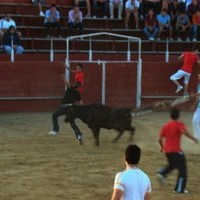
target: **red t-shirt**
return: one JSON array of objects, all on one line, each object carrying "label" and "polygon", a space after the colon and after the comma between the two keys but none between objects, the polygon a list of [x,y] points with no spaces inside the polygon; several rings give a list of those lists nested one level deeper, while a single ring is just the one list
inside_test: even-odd
[{"label": "red t-shirt", "polygon": [[193,66],[199,59],[197,55],[198,54],[196,54],[192,52],[186,52],[184,53],[183,54],[183,65],[181,69],[186,72],[191,73],[192,73]]},{"label": "red t-shirt", "polygon": [[81,86],[78,88],[76,89],[81,93],[82,92],[82,88],[84,81],[84,75],[82,71],[81,72],[77,71],[76,71],[74,75],[74,81],[77,82],[81,83]]},{"label": "red t-shirt", "polygon": [[163,126],[159,135],[162,138],[164,138],[164,142],[163,151],[166,153],[171,153],[182,152],[182,150],[180,146],[181,141],[181,137],[182,133],[186,128],[184,124],[181,122],[175,120],[171,120],[168,122]]}]

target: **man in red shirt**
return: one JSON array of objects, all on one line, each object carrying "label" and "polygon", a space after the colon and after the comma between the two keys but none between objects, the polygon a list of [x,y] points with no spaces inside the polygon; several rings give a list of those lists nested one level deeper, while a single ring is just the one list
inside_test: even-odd
[{"label": "man in red shirt", "polygon": [[170,80],[174,82],[177,86],[177,90],[174,92],[176,93],[180,92],[183,88],[183,86],[181,86],[177,80],[178,80],[184,77],[184,95],[188,96],[188,92],[187,92],[189,80],[190,80],[191,74],[193,69],[193,65],[196,63],[200,64],[200,62],[197,53],[198,53],[198,49],[195,47],[193,47],[191,52],[184,52],[180,57],[179,55],[178,59],[183,59],[183,65],[181,69],[179,70],[174,74],[170,76]]},{"label": "man in red shirt", "polygon": [[163,184],[165,182],[166,178],[166,177],[172,170],[177,169],[179,173],[178,172],[178,176],[176,184],[174,188],[174,192],[177,193],[189,193],[187,192],[189,191],[185,190],[187,181],[187,169],[185,156],[182,149],[181,148],[181,138],[182,134],[189,138],[198,144],[198,140],[191,135],[188,131],[186,127],[182,122],[178,121],[179,117],[179,111],[177,108],[173,108],[170,113],[171,120],[165,124],[162,128],[160,133],[159,134],[159,143],[161,148],[161,152],[164,152],[166,156],[168,163],[168,165],[158,171],[157,175],[159,182]]},{"label": "man in red shirt", "polygon": [[[78,63],[76,67],[76,70],[73,70],[68,67],[69,66],[65,66],[66,68],[67,69],[74,74],[74,81],[75,83],[79,83],[80,85],[76,90],[81,93],[79,94],[81,95],[83,91],[84,77],[83,68],[82,64]],[[82,100],[78,103],[83,104]]]}]

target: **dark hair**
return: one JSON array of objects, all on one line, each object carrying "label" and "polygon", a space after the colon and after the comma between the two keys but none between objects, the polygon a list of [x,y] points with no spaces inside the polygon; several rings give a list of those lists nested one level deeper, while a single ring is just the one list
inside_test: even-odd
[{"label": "dark hair", "polygon": [[83,69],[83,65],[80,63],[78,63],[77,66],[78,66],[82,69]]},{"label": "dark hair", "polygon": [[51,8],[53,7],[57,7],[56,6],[55,4],[51,4]]},{"label": "dark hair", "polygon": [[162,12],[167,12],[167,8],[166,10],[165,8],[160,11]]},{"label": "dark hair", "polygon": [[129,145],[125,150],[125,159],[128,164],[138,164],[140,160],[141,153],[141,149],[136,145]]},{"label": "dark hair", "polygon": [[172,108],[174,109],[171,109],[170,113],[170,117],[174,120],[177,120],[179,118],[180,114],[179,110],[176,108]]},{"label": "dark hair", "polygon": [[14,29],[15,31],[15,26],[11,25],[9,26],[9,30],[10,30]]}]

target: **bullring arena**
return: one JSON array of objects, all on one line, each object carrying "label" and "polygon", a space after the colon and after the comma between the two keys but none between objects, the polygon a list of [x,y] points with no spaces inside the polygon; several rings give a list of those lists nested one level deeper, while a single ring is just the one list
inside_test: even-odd
[{"label": "bullring arena", "polygon": [[[64,121],[64,117],[59,117],[60,131],[56,136],[48,135],[48,131],[52,129],[52,113],[60,103],[65,90],[61,75],[65,73],[63,63],[66,57],[66,47],[64,39],[54,40],[54,58],[50,57],[51,40],[44,38],[43,18],[36,16],[37,8],[32,6],[28,0],[9,0],[0,2],[1,14],[3,18],[3,12],[9,12],[19,25],[19,30],[23,33],[22,42],[26,50],[23,55],[15,55],[14,62],[10,56],[0,52],[0,58],[1,62],[0,67],[0,156],[0,200],[80,200],[103,200],[111,198],[115,174],[124,169],[123,153],[129,142],[127,133],[116,143],[110,143],[116,135],[116,131],[102,129],[100,135],[100,146],[95,146],[91,131],[81,120],[76,121],[83,134],[83,145],[79,144],[71,128]],[[120,48],[125,49],[128,44],[118,43],[113,39],[107,38],[104,44],[101,37],[96,40],[97,44],[93,46],[94,50],[93,60],[101,60],[101,63],[88,61],[89,55],[79,49],[88,45],[88,39],[78,40],[70,44],[71,52],[71,69],[75,68],[76,64],[83,60],[85,79],[83,98],[85,104],[102,103],[102,93],[103,61],[109,61],[118,60],[119,62],[106,63],[105,100],[106,105],[116,108],[127,107],[135,108],[137,103],[137,62],[126,62],[127,56],[125,52],[120,52]],[[138,117],[134,117],[132,122],[136,129],[133,142],[142,148],[142,158],[139,166],[149,175],[152,185],[152,199],[157,200],[175,199],[200,200],[200,175],[199,171],[200,165],[200,146],[183,137],[182,146],[187,158],[188,170],[188,179],[187,188],[190,194],[174,194],[173,189],[177,175],[176,171],[169,175],[166,186],[160,186],[156,179],[156,171],[166,163],[164,154],[160,152],[158,141],[158,134],[162,125],[170,118],[167,108]],[[166,62],[166,41],[152,42],[144,40],[142,44],[142,58],[141,107],[159,101],[171,100],[180,96],[173,94],[176,88],[169,80],[170,75],[179,69],[182,63],[176,59],[182,52],[191,48],[193,42],[169,42],[169,48],[170,54],[168,62]],[[93,31],[100,31],[104,29],[126,35],[133,35],[137,37],[141,32],[131,29],[127,31],[116,29],[123,26],[122,20],[112,22],[108,19],[85,19],[85,31],[88,35]],[[181,119],[187,126],[189,131],[193,134],[192,119],[194,111],[191,107],[193,101],[179,106],[181,110]],[[65,13],[73,5],[71,1],[66,1],[47,0],[47,4],[56,3],[61,12]],[[189,86],[189,94],[196,93],[198,66],[194,66],[194,70]],[[137,47],[134,43],[131,47],[131,61],[137,61]],[[108,53],[103,52],[94,53],[99,48],[104,48]],[[63,35],[67,30],[63,27]],[[44,9],[49,7],[45,4]],[[89,25],[94,26],[90,29]]]}]

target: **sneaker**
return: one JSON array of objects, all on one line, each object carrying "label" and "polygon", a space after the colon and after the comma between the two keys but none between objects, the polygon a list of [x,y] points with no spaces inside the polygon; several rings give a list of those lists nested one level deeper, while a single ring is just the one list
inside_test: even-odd
[{"label": "sneaker", "polygon": [[52,38],[51,37],[49,34],[45,37],[48,39]]},{"label": "sneaker", "polygon": [[166,184],[166,180],[164,176],[158,173],[155,175],[157,176],[157,180],[161,185],[165,185]]},{"label": "sneaker", "polygon": [[115,17],[111,16],[110,15],[110,19],[113,19]]},{"label": "sneaker", "polygon": [[104,19],[107,19],[107,16],[103,16]]},{"label": "sneaker", "polygon": [[196,38],[193,38],[192,42],[193,40],[193,42],[197,41]]},{"label": "sneaker", "polygon": [[183,88],[183,86],[178,86],[175,92],[176,94],[182,90]]},{"label": "sneaker", "polygon": [[188,43],[190,40],[188,36],[186,40]]},{"label": "sneaker", "polygon": [[96,15],[95,15],[91,18],[96,19]]},{"label": "sneaker", "polygon": [[174,190],[173,192],[177,194],[188,194],[189,192],[189,191],[185,189],[184,192],[178,192]]},{"label": "sneaker", "polygon": [[128,30],[129,29],[128,25],[125,25],[125,29]]},{"label": "sneaker", "polygon": [[180,37],[177,38],[178,41],[182,41]]},{"label": "sneaker", "polygon": [[189,97],[189,93],[187,92],[186,91],[183,95],[183,97]]},{"label": "sneaker", "polygon": [[158,38],[157,37],[157,41],[160,41],[162,39]]},{"label": "sneaker", "polygon": [[121,20],[123,18],[120,16],[118,16],[118,19]]},{"label": "sneaker", "polygon": [[85,17],[87,18],[91,18],[91,14],[89,13],[87,13]]},{"label": "sneaker", "polygon": [[55,135],[54,136],[58,134],[56,131],[52,130],[47,134],[51,135]]},{"label": "sneaker", "polygon": [[41,12],[40,10],[39,15],[39,16],[44,17],[45,15],[42,10]]}]

